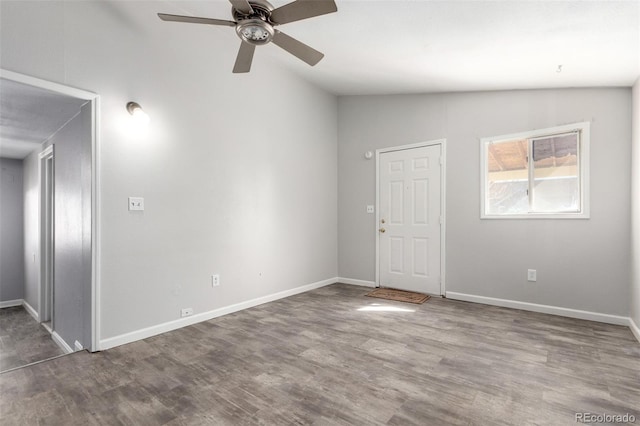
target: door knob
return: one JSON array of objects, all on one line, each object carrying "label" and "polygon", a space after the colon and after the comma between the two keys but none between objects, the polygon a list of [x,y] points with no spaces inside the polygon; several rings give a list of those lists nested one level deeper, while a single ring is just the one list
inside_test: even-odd
[{"label": "door knob", "polygon": [[385,219],[381,219],[381,223],[384,224],[385,223]]},{"label": "door knob", "polygon": [[381,228],[380,227],[379,232],[382,233],[386,232],[385,228]]}]

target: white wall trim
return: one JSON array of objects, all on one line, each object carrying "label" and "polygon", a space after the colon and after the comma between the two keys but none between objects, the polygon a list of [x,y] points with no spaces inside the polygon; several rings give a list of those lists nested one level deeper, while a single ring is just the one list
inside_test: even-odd
[{"label": "white wall trim", "polygon": [[14,299],[16,300],[0,301],[0,309],[2,308],[6,308],[19,306],[23,305],[23,299]]},{"label": "white wall trim", "polygon": [[88,100],[93,100],[97,95],[94,93],[57,83],[4,69],[0,69],[0,78],[5,79],[24,84],[41,88],[51,91],[71,96],[79,99]]},{"label": "white wall trim", "polygon": [[629,321],[629,326],[632,332],[638,341],[640,342],[640,328],[630,316]]},{"label": "white wall trim", "polygon": [[338,277],[336,282],[347,284],[361,286],[375,288],[377,284],[373,281],[371,281],[356,279],[342,277]]},{"label": "white wall trim", "polygon": [[446,297],[450,299],[504,307],[542,313],[574,318],[594,321],[618,325],[630,326],[630,318],[626,317],[567,308],[503,299],[474,295],[452,292],[447,292]]},{"label": "white wall trim", "polygon": [[56,331],[51,332],[51,336],[53,340],[66,354],[73,353],[74,351],[60,336]]},{"label": "white wall trim", "polygon": [[39,314],[25,299],[22,304],[27,312],[38,322],[40,322]]},{"label": "white wall trim", "polygon": [[101,351],[136,341],[205,321],[239,311],[284,298],[319,288],[338,282],[339,278],[335,277],[306,285],[257,298],[220,308],[156,325],[124,334],[101,340],[99,346]]},{"label": "white wall trim", "polygon": [[92,175],[92,184],[91,188],[92,200],[92,220],[91,227],[92,231],[91,246],[91,262],[92,266],[91,285],[91,305],[92,309],[91,322],[91,332],[90,351],[98,351],[99,347],[101,328],[101,307],[100,303],[101,297],[101,231],[102,227],[101,216],[101,168],[100,107],[101,100],[99,95],[94,95],[91,105],[92,137],[92,155],[91,159]]},{"label": "white wall trim", "polygon": [[[44,252],[47,250],[43,241],[45,239],[43,225],[43,215],[44,211],[43,200],[43,192],[46,188],[43,184],[43,174],[46,170],[43,165],[49,159],[53,159],[54,153],[54,145],[49,145],[43,151],[38,154],[38,179],[37,184],[38,188],[37,201],[38,210],[37,227],[37,243],[36,250],[38,254],[37,281],[38,322],[40,317],[38,313],[42,312],[42,318],[52,318],[53,306],[47,306],[46,294],[43,290],[46,284],[53,285],[53,276],[48,276],[49,272],[45,270],[48,261],[54,257],[52,252],[48,258]],[[50,226],[54,226],[54,221],[52,218]],[[51,185],[51,191],[55,190],[53,185]]]}]

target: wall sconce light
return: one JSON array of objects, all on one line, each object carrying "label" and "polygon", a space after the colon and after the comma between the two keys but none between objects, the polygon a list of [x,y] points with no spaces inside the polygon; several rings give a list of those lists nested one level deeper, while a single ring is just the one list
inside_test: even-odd
[{"label": "wall sconce light", "polygon": [[373,152],[371,151],[366,151],[364,154],[365,159],[369,160],[373,158]]},{"label": "wall sconce light", "polygon": [[127,111],[132,115],[135,121],[141,124],[147,124],[150,120],[150,118],[146,112],[142,108],[138,103],[134,102],[128,102],[126,106]]}]

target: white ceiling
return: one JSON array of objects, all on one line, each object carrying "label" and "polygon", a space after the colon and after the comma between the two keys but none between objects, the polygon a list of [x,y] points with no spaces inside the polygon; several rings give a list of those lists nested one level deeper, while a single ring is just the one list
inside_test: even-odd
[{"label": "white ceiling", "polygon": [[79,112],[80,108],[86,101],[62,95],[38,88],[4,79],[0,79],[0,157],[20,159],[24,158],[52,135]]},{"label": "white ceiling", "polygon": [[[640,74],[640,0],[618,1],[516,1],[342,0],[336,0],[339,12],[280,26],[282,31],[325,53],[325,58],[315,67],[310,67],[274,45],[259,47],[255,55],[253,72],[259,72],[263,62],[276,62],[322,88],[337,95],[415,93],[574,87],[631,86]],[[0,157],[23,158],[77,113],[83,101],[0,79]],[[231,6],[227,0],[190,1],[168,0],[144,3],[144,14],[134,10],[138,2],[105,2],[128,26],[144,28],[147,34],[161,44],[178,31],[190,44],[185,47],[197,61],[207,51],[224,56],[223,60],[213,62],[212,66],[227,67],[230,74],[239,41],[231,27],[205,26],[211,37],[202,37],[203,29],[197,30],[196,25],[161,22],[154,13],[159,12],[231,19]],[[212,37],[218,38],[218,45],[229,45],[227,50],[211,50]],[[290,0],[271,0],[275,7],[287,4]]]},{"label": "white ceiling", "polygon": [[[279,29],[323,52],[327,56],[313,69],[273,45],[258,48],[253,61],[260,61],[263,54],[295,71],[306,79],[335,94],[384,94],[540,88],[612,86],[631,86],[640,74],[640,1],[475,1],[381,0],[375,1],[353,0],[336,0],[337,13],[283,25]],[[174,1],[159,3],[157,12],[161,12],[230,19],[230,7],[227,1],[190,2]],[[206,48],[205,40],[198,39],[194,30],[194,54]],[[212,31],[233,33],[233,28],[213,27]],[[271,0],[276,8],[289,0]],[[188,24],[163,24],[168,25],[183,25],[183,31],[191,31]],[[557,73],[558,65],[562,65],[562,72]]]}]

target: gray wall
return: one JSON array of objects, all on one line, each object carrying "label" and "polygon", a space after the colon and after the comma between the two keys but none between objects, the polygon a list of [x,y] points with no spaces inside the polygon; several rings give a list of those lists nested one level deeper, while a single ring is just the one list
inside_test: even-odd
[{"label": "gray wall", "polygon": [[54,329],[67,344],[72,347],[77,339],[85,347],[90,347],[91,318],[90,314],[91,302],[91,122],[91,106],[86,104],[81,111],[48,141],[54,145],[55,202],[54,259]]},{"label": "gray wall", "polygon": [[[101,96],[101,275],[101,334],[104,339],[178,319],[181,308],[192,307],[196,314],[337,276],[337,99],[306,82],[280,64],[290,58],[270,59],[269,46],[257,52],[251,74],[235,75],[231,73],[238,46],[237,36],[210,28],[167,25],[156,18],[157,2],[49,2],[41,3],[0,1],[0,62],[4,68],[96,92]],[[145,133],[128,128],[129,118],[124,106],[132,99],[142,104],[152,119]],[[206,37],[211,46],[204,55],[185,49],[195,37]],[[145,196],[145,212],[127,212],[127,196]],[[151,27],[161,26],[165,38],[149,37],[147,29],[132,24],[131,16]],[[209,275],[219,272],[222,285],[212,289]]]},{"label": "gray wall", "polygon": [[632,230],[632,243],[631,247],[632,265],[632,272],[630,306],[631,316],[636,326],[640,328],[640,77],[633,86],[632,131],[632,191],[631,195],[632,201],[632,220],[631,224]]},{"label": "gray wall", "polygon": [[[446,215],[446,291],[456,292],[627,316],[629,309],[630,184],[631,94],[630,89],[582,89],[467,93],[397,96],[341,97],[339,104],[339,276],[374,281],[375,265],[374,215],[365,214],[365,205],[375,203],[375,161],[364,160],[363,153],[368,150],[443,138],[447,138]],[[587,220],[480,220],[480,138],[554,126],[581,121],[591,121],[591,218]],[[527,268],[538,269],[538,283],[527,283],[526,276]]]},{"label": "gray wall", "polygon": [[25,279],[24,300],[37,312],[39,312],[39,283],[40,247],[39,224],[39,175],[38,169],[40,149],[33,152],[23,160],[24,168],[24,180],[23,184],[24,204],[24,273]]},{"label": "gray wall", "polygon": [[23,160],[0,158],[0,291],[0,302],[24,299],[24,287],[23,236]]}]

